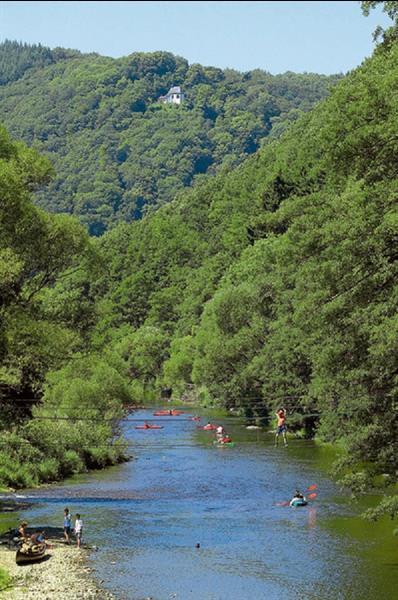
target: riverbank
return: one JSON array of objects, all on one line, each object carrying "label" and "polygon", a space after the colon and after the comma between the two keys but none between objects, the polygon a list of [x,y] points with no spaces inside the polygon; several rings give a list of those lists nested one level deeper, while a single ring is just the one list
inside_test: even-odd
[{"label": "riverbank", "polygon": [[8,572],[12,579],[12,588],[1,592],[1,598],[5,600],[53,600],[57,599],[68,600],[89,600],[93,599],[108,600],[115,600],[115,596],[100,588],[101,581],[97,582],[93,577],[93,569],[88,566],[87,561],[88,553],[92,550],[84,549],[78,550],[75,545],[71,547],[60,543],[52,543],[52,547],[48,551],[48,559],[36,564],[18,566],[15,561],[15,550],[10,550],[4,547],[0,549],[0,565]]}]

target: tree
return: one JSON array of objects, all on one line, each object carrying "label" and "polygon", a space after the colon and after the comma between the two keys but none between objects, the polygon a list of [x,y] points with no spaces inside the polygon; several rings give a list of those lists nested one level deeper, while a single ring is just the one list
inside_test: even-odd
[{"label": "tree", "polygon": [[381,36],[386,43],[392,36],[396,36],[397,21],[398,15],[398,2],[394,1],[373,0],[367,1],[369,0],[361,2],[362,12],[364,16],[368,16],[371,10],[376,8],[381,7],[383,11],[388,15],[390,19],[394,21],[394,26],[385,31],[380,25],[378,26],[373,35],[373,37],[376,42]]}]

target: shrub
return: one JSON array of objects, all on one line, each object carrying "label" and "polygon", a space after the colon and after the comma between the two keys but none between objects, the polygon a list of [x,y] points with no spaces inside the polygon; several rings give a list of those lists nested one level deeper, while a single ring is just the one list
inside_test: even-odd
[{"label": "shrub", "polygon": [[47,458],[38,465],[37,469],[40,480],[45,482],[57,480],[59,476],[59,462],[54,458]]}]

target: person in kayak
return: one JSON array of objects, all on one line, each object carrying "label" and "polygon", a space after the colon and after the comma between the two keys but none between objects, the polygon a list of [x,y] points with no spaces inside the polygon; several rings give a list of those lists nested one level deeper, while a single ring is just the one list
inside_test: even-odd
[{"label": "person in kayak", "polygon": [[295,506],[295,503],[300,503],[304,502],[306,503],[307,501],[305,497],[300,491],[301,490],[296,490],[295,494],[291,501],[290,502],[290,506]]},{"label": "person in kayak", "polygon": [[275,414],[276,415],[278,420],[277,423],[277,428],[275,440],[275,447],[277,447],[279,442],[279,437],[282,433],[282,435],[284,442],[284,446],[287,447],[288,445],[286,437],[286,430],[287,432],[286,423],[286,410],[283,408],[279,408]]},{"label": "person in kayak", "polygon": [[221,425],[219,425],[216,430],[216,434],[217,442],[220,442],[226,435],[226,433],[224,427]]},{"label": "person in kayak", "polygon": [[223,444],[231,443],[232,441],[232,440],[226,433],[219,441],[218,439],[218,443]]}]

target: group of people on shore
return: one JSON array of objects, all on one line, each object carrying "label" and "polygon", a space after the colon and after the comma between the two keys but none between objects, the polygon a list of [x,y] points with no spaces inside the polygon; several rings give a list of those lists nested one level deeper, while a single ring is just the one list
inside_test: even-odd
[{"label": "group of people on shore", "polygon": [[[72,516],[68,508],[64,508],[63,532],[66,544],[70,544],[72,534],[74,534],[77,542],[77,547],[80,548],[82,543],[83,523],[80,514],[76,513],[74,527],[72,527]],[[33,545],[46,543],[48,547],[49,545],[46,541],[46,531],[38,529],[33,533],[29,535],[26,530],[29,524],[25,521],[22,521],[18,530],[19,538],[23,543]]]},{"label": "group of people on shore", "polygon": [[45,531],[38,529],[33,533],[29,535],[26,531],[28,524],[26,521],[22,521],[20,525],[18,530],[19,538],[24,542],[28,542],[32,544],[40,544],[45,542]]},{"label": "group of people on shore", "polygon": [[79,513],[76,513],[75,518],[75,523],[72,529],[72,517],[67,506],[64,510],[64,536],[67,544],[70,544],[71,540],[71,535],[73,532],[76,538],[77,546],[79,548],[81,547],[83,528],[83,522]]}]

